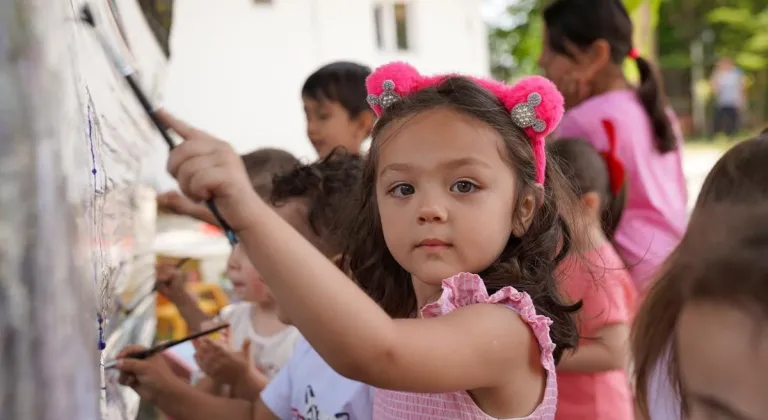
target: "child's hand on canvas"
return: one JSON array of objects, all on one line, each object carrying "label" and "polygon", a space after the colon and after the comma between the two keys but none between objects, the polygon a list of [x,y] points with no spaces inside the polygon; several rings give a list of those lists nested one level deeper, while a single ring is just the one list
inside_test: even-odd
[{"label": "child's hand on canvas", "polygon": [[171,151],[167,167],[169,172],[177,179],[181,191],[189,198],[199,201],[214,199],[219,212],[236,233],[250,225],[249,220],[254,217],[254,202],[258,203],[259,199],[252,187],[241,158],[228,143],[220,140],[177,119],[164,111],[158,111],[157,114],[167,127],[173,130],[185,140]]},{"label": "child's hand on canvas", "polygon": [[141,398],[151,402],[156,402],[159,397],[164,393],[169,392],[176,386],[184,384],[171,370],[162,358],[157,355],[143,360],[126,358],[127,355],[145,350],[145,348],[140,346],[132,345],[123,349],[119,354],[116,368],[120,371],[119,383],[131,387],[139,394]]},{"label": "child's hand on canvas", "polygon": [[246,374],[251,365],[250,361],[251,357],[250,351],[251,341],[246,339],[242,347],[239,351],[235,351],[229,348],[223,341],[207,337],[196,340],[195,346],[196,350],[195,359],[201,370],[209,377],[220,384],[225,384],[234,385],[238,383],[242,376]]}]

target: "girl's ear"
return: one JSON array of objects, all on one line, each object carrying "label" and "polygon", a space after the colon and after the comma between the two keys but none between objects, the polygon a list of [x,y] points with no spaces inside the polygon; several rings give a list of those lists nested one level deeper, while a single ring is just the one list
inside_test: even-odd
[{"label": "girl's ear", "polygon": [[355,120],[357,126],[358,134],[358,138],[364,139],[368,137],[371,132],[376,119],[375,114],[371,111],[367,110],[362,112],[357,116]]},{"label": "girl's ear", "polygon": [[543,202],[544,194],[543,186],[538,184],[529,188],[521,195],[517,210],[514,214],[517,218],[517,220],[513,220],[513,234],[518,237],[523,236],[530,226],[536,211],[537,211]]},{"label": "girl's ear", "polygon": [[587,79],[591,80],[607,65],[611,62],[611,51],[610,46],[606,40],[602,39],[597,39],[586,51],[586,57],[589,63],[585,65],[584,73]]}]

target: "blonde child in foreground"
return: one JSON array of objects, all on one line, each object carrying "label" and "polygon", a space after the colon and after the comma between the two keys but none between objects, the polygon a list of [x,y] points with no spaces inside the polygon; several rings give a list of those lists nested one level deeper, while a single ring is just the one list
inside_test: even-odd
[{"label": "blonde child in foreground", "polygon": [[[344,376],[375,386],[373,419],[498,418],[553,419],[556,406],[555,362],[563,351],[575,345],[578,337],[571,313],[579,307],[564,305],[556,290],[555,269],[570,247],[570,233],[556,206],[570,206],[562,175],[555,166],[547,166],[543,137],[556,126],[562,113],[562,97],[548,80],[534,76],[510,87],[494,81],[446,75],[426,78],[404,63],[393,63],[376,70],[368,80],[369,100],[380,117],[374,129],[372,145],[362,182],[362,194],[353,227],[348,262],[354,276],[374,300],[349,281],[346,275],[296,232],[251,190],[241,163],[229,145],[162,113],[166,124],[187,140],[172,152],[168,166],[184,193],[196,200],[214,199],[223,217],[229,222],[290,319],[331,367]],[[130,377],[132,360],[121,360],[120,367]]]},{"label": "blonde child in foreground", "polygon": [[[155,358],[145,361],[133,361],[132,371],[139,378],[133,385],[142,398],[150,400],[168,415],[185,420],[209,420],[213,418],[225,418],[229,420],[266,420],[300,418],[370,419],[372,414],[370,387],[343,377],[334,371],[305,340],[300,339],[293,355],[284,368],[268,384],[263,375],[245,365],[232,382],[235,394],[243,399],[227,399],[203,394],[174,378],[160,359]],[[271,201],[278,214],[330,259],[337,259],[345,246],[345,235],[340,235],[338,225],[347,219],[344,214],[351,198],[359,186],[362,164],[360,156],[332,153],[321,161],[299,167],[284,175],[276,177]],[[283,322],[291,322],[277,307]],[[128,352],[138,350],[134,346],[124,350]]]},{"label": "blonde child in foreground", "polygon": [[[223,391],[221,384],[231,384],[247,363],[251,363],[269,377],[273,376],[290,357],[299,334],[296,328],[288,326],[279,321],[274,298],[240,245],[235,245],[227,262],[227,277],[232,282],[234,294],[240,301],[229,305],[221,311],[220,318],[230,324],[229,333],[225,340],[200,340],[196,346],[195,358],[201,372],[192,372],[189,379],[203,389],[213,390],[217,393]],[[185,289],[184,273],[173,265],[164,264],[157,267],[158,291],[175,304],[192,333],[199,331],[202,324],[211,319],[200,308],[196,298]],[[260,196],[268,198],[272,191],[272,177],[290,170],[298,164],[298,160],[288,153],[274,149],[260,149],[241,158],[249,175],[251,186]],[[191,217],[200,216],[194,210],[195,206],[185,207]]]},{"label": "blonde child in foreground", "polygon": [[[606,235],[612,234],[618,224],[623,206],[623,191],[625,187],[623,169],[615,154],[613,147],[601,155],[589,142],[579,139],[567,139],[548,144],[548,151],[561,165],[563,172],[572,183],[581,199],[581,206],[576,207],[576,215],[585,222],[586,234],[583,243],[576,244],[579,252],[562,264],[561,284],[566,296],[575,301],[581,300],[584,304],[578,316],[581,341],[577,350],[566,352],[558,368],[558,407],[556,420],[631,420],[633,416],[633,399],[625,369],[629,359],[629,333],[636,297],[634,286],[623,264]],[[612,122],[605,121],[607,131],[613,131]]]}]

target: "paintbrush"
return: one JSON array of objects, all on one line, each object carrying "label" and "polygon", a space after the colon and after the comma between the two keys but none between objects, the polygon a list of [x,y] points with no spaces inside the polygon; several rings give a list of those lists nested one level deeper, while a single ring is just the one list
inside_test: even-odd
[{"label": "paintbrush", "polygon": [[[223,329],[229,327],[229,323],[225,323],[216,327],[196,333],[180,339],[170,341],[139,352],[127,355],[124,358],[144,360],[175,346],[213,333]],[[111,369],[116,368],[119,359],[118,359],[104,365],[104,369]]]},{"label": "paintbrush", "polygon": [[[147,293],[137,300],[137,303],[133,306],[129,308],[123,310],[124,315],[128,316],[140,306],[142,302],[156,292],[158,288],[156,283],[151,291]],[[175,267],[177,270],[183,267],[191,258],[183,258],[178,261]]]},{"label": "paintbrush", "polygon": [[[88,4],[86,4],[81,8],[80,15],[80,20],[93,28],[97,38],[103,49],[107,55],[112,61],[114,66],[124,78],[142,107],[161,134],[170,149],[173,149],[176,145],[170,136],[167,129],[156,114],[155,109],[150,102],[147,96],[139,86],[137,74],[130,64],[119,54],[117,49],[112,45],[108,38],[98,27],[93,14]],[[234,246],[238,241],[234,232],[219,212],[213,200],[209,199],[205,203],[208,208],[214,216],[220,226],[224,231],[231,245]]]}]

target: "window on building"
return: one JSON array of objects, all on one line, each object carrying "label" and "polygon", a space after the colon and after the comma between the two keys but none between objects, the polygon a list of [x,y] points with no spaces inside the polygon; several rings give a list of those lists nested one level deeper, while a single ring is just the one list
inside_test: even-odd
[{"label": "window on building", "polygon": [[384,42],[383,31],[383,9],[382,5],[376,5],[374,8],[374,21],[376,40],[377,46],[380,50],[385,48]]},{"label": "window on building", "polygon": [[403,3],[394,3],[393,8],[395,25],[396,43],[398,50],[409,50],[409,40],[408,33],[409,29],[408,24],[408,11],[407,4]]},{"label": "window on building", "polygon": [[379,49],[393,51],[406,51],[412,49],[410,19],[410,5],[408,1],[381,0],[374,7],[374,14],[373,12],[375,30],[376,42]]}]

